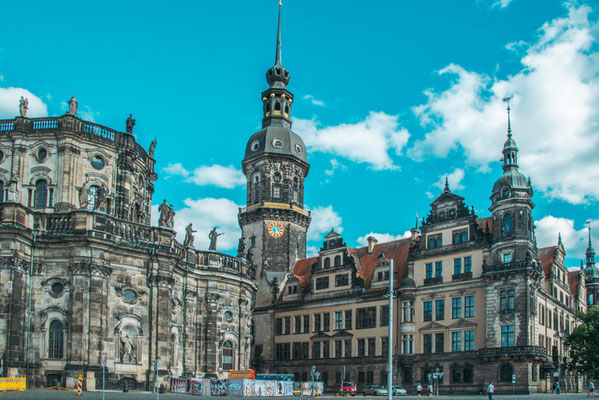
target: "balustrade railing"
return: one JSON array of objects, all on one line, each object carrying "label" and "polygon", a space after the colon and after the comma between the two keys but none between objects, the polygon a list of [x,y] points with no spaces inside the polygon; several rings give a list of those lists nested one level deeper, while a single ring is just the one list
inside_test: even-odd
[{"label": "balustrade railing", "polygon": [[72,230],[73,226],[73,219],[71,214],[65,214],[67,215],[55,216],[50,216],[47,220],[47,224],[46,228],[48,232],[66,232]]},{"label": "balustrade railing", "polygon": [[116,136],[117,132],[111,129],[95,124],[88,122],[83,122],[83,133],[95,135],[109,140],[114,141]]},{"label": "balustrade railing", "polygon": [[38,119],[32,120],[32,125],[31,125],[33,130],[42,130],[57,129],[59,126],[59,121],[60,120],[52,118],[54,119]]},{"label": "balustrade railing", "polygon": [[10,131],[14,130],[14,122],[6,121],[2,121],[4,122],[0,122],[0,131]]}]

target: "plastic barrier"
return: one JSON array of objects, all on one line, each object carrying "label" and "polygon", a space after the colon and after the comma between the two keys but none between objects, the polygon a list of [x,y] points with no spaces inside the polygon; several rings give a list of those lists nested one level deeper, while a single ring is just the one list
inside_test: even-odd
[{"label": "plastic barrier", "polygon": [[0,391],[26,391],[26,377],[15,377],[13,378],[0,378]]},{"label": "plastic barrier", "polygon": [[187,391],[187,380],[188,379],[179,377],[171,376],[170,383],[170,390],[171,392],[180,393],[186,393]]}]

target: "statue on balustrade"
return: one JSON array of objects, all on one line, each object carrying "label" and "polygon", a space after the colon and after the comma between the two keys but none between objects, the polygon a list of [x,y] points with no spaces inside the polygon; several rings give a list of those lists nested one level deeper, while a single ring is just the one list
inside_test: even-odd
[{"label": "statue on balustrade", "polygon": [[157,142],[155,138],[151,143],[148,152],[149,156],[153,158],[155,149]]},{"label": "statue on balustrade", "polygon": [[28,107],[28,99],[21,96],[19,102],[19,108],[20,116],[23,117],[27,117]]},{"label": "statue on balustrade", "polygon": [[126,121],[126,133],[132,134],[135,123],[135,119],[132,118],[132,114],[130,114]]},{"label": "statue on balustrade", "polygon": [[175,213],[172,204],[167,206],[166,198],[158,209],[160,213],[159,220],[158,222],[159,226],[163,226],[172,229],[174,225],[174,219]]},{"label": "statue on balustrade", "polygon": [[78,103],[73,94],[71,98],[68,102],[69,108],[69,109],[67,113],[69,115],[76,116],[78,112]]},{"label": "statue on balustrade", "polygon": [[184,246],[187,247],[193,247],[194,237],[193,233],[198,232],[192,229],[192,223],[191,223],[186,227],[185,232]]},{"label": "statue on balustrade", "polygon": [[218,233],[217,231],[217,227],[215,227],[210,231],[209,236],[210,241],[209,250],[217,250],[217,240],[218,236],[223,235],[225,234],[223,233]]},{"label": "statue on balustrade", "polygon": [[244,257],[245,249],[245,240],[242,232],[242,235],[239,240],[237,251],[237,256],[240,257]]}]

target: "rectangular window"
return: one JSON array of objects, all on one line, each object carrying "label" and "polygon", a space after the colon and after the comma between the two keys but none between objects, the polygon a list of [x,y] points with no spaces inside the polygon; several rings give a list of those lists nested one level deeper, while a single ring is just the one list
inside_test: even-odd
[{"label": "rectangular window", "polygon": [[511,253],[507,253],[503,255],[503,262],[504,264],[508,264],[511,263],[512,258],[512,254]]},{"label": "rectangular window", "polygon": [[458,275],[461,274],[461,258],[456,258],[458,259],[454,259],[454,275]]},{"label": "rectangular window", "polygon": [[413,354],[413,335],[409,334],[411,335],[403,335],[402,338],[402,353],[405,354]]},{"label": "rectangular window", "polygon": [[452,351],[455,352],[461,351],[461,332],[452,332],[451,336],[452,340]]},{"label": "rectangular window", "polygon": [[427,322],[428,321],[432,321],[432,301],[426,301],[424,302],[423,303],[423,321]]},{"label": "rectangular window", "polygon": [[468,366],[463,369],[463,382],[466,383],[473,383],[473,370],[472,366]]},{"label": "rectangular window", "polygon": [[297,343],[293,343],[293,359],[295,360],[302,359],[301,354],[301,343],[295,342]]},{"label": "rectangular window", "polygon": [[349,275],[347,274],[339,274],[335,276],[335,286],[337,287],[341,287],[348,286],[349,284]]},{"label": "rectangular window", "polygon": [[381,322],[380,326],[388,326],[389,322],[389,306],[383,306],[381,307],[380,318]]},{"label": "rectangular window", "polygon": [[374,371],[367,371],[366,376],[366,384],[370,384],[370,385],[374,383]]},{"label": "rectangular window", "polygon": [[345,312],[345,329],[347,330],[351,330],[352,328],[353,323],[352,322],[352,310],[348,310],[346,311]]},{"label": "rectangular window", "polygon": [[432,353],[432,334],[424,334],[423,337],[423,353]]},{"label": "rectangular window", "polygon": [[334,352],[335,358],[342,358],[343,356],[342,348],[343,342],[340,340],[338,340],[334,342]]},{"label": "rectangular window", "polygon": [[426,266],[426,273],[425,278],[427,279],[431,279],[433,276],[433,268],[432,263],[427,263]]},{"label": "rectangular window", "polygon": [[309,343],[307,342],[303,343],[302,342],[301,351],[301,355],[302,359],[308,359],[309,357]]},{"label": "rectangular window", "polygon": [[251,248],[255,248],[256,246],[256,237],[254,236],[252,236],[250,242]]},{"label": "rectangular window", "polygon": [[468,231],[466,230],[458,230],[452,232],[453,241],[453,245],[454,244],[464,243],[468,241]]},{"label": "rectangular window", "polygon": [[444,338],[444,333],[436,333],[435,336],[435,352],[438,353],[442,353],[445,351]]},{"label": "rectangular window", "polygon": [[363,329],[372,328],[376,327],[376,307],[369,307],[357,309],[357,318],[356,329]]},{"label": "rectangular window", "polygon": [[325,277],[321,277],[316,279],[316,289],[319,290],[328,289],[329,287],[329,277],[327,276]]},{"label": "rectangular window", "polygon": [[461,318],[461,298],[453,298],[452,301],[452,319],[457,319]]},{"label": "rectangular window", "polygon": [[435,303],[435,308],[436,310],[435,315],[435,319],[438,320],[444,320],[444,300],[436,300]]},{"label": "rectangular window", "polygon": [[474,336],[475,332],[472,330],[473,331],[468,331],[464,332],[464,350],[466,351],[470,351],[474,350]]},{"label": "rectangular window", "polygon": [[343,314],[340,310],[339,312],[335,312],[335,330],[339,330],[343,329]]},{"label": "rectangular window", "polygon": [[315,314],[314,317],[314,332],[320,332],[321,330],[321,315],[319,314]]},{"label": "rectangular window", "polygon": [[430,249],[434,248],[438,248],[442,246],[442,234],[436,234],[434,235],[429,235],[428,238],[428,248]]},{"label": "rectangular window", "polygon": [[403,322],[413,322],[413,314],[411,304],[409,301],[405,301],[402,306],[403,312]]},{"label": "rectangular window", "polygon": [[281,344],[276,344],[275,351],[275,356],[277,360],[289,360],[290,358],[290,349],[291,351],[290,343],[285,343]]},{"label": "rectangular window", "polygon": [[464,298],[465,302],[464,317],[467,318],[471,318],[475,316],[475,310],[474,306],[475,304],[474,300],[474,296],[467,296]]},{"label": "rectangular window", "polygon": [[281,188],[278,186],[274,186],[273,189],[273,198],[280,198],[281,190],[280,192]]},{"label": "rectangular window", "polygon": [[454,383],[461,383],[462,381],[463,372],[462,368],[452,368],[451,371],[451,382]]},{"label": "rectangular window", "polygon": [[466,257],[464,257],[464,272],[467,273],[472,272],[472,257],[470,256]]},{"label": "rectangular window", "polygon": [[330,344],[328,341],[327,342],[323,342],[322,345],[323,354],[322,358],[329,358],[330,354],[329,355]]},{"label": "rectangular window", "polygon": [[442,277],[443,272],[442,261],[437,261],[439,262],[435,262],[435,277]]},{"label": "rectangular window", "polygon": [[501,343],[502,347],[507,347],[514,346],[514,328],[513,324],[508,326],[502,326],[501,329]]},{"label": "rectangular window", "polygon": [[284,334],[287,335],[291,333],[291,316],[290,318],[289,316],[284,318]]},{"label": "rectangular window", "polygon": [[352,357],[352,343],[351,339],[348,339],[344,341],[344,347],[345,357],[348,358]]},{"label": "rectangular window", "polygon": [[313,342],[312,347],[312,358],[315,359],[321,358],[321,342]]},{"label": "rectangular window", "polygon": [[363,371],[358,371],[358,384],[359,384],[363,385],[365,382],[365,372]]},{"label": "rectangular window", "polygon": [[275,335],[282,335],[283,333],[283,319],[281,318],[277,318],[275,322]]},{"label": "rectangular window", "polygon": [[323,314],[323,331],[327,332],[328,331],[330,330],[330,312],[329,314],[328,312]]},{"label": "rectangular window", "polygon": [[367,355],[370,356],[375,356],[376,354],[375,349],[376,343],[375,338],[368,338],[367,341],[368,348],[367,351]]},{"label": "rectangular window", "polygon": [[304,315],[303,318],[303,333],[308,333],[310,330],[310,316],[308,315]]},{"label": "rectangular window", "polygon": [[366,356],[366,343],[365,339],[358,339],[357,342],[357,355],[358,357],[362,357]]},{"label": "rectangular window", "polygon": [[300,334],[301,332],[301,316],[295,316],[294,319],[294,333],[296,334]]}]

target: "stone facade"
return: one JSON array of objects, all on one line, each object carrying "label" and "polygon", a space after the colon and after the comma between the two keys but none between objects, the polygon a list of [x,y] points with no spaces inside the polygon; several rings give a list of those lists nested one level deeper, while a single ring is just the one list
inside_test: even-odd
[{"label": "stone facade", "polygon": [[60,385],[74,388],[77,375],[82,374],[89,389],[102,382],[101,353],[106,353],[107,387],[149,388],[154,382],[165,383],[170,375],[226,377],[228,369],[249,368],[251,337],[252,300],[256,290],[254,271],[245,260],[212,251],[200,251],[177,243],[173,229],[150,226],[154,173],[153,148],[147,153],[135,140],[132,134],[117,131],[82,120],[72,114],[56,118],[30,119],[21,117],[0,122],[0,183],[1,187],[0,226],[0,349],[6,376],[27,375],[34,386]]}]

